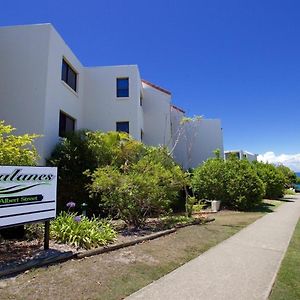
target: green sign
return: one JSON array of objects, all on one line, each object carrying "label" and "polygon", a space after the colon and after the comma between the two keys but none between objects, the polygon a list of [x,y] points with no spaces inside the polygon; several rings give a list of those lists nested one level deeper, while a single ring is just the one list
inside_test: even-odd
[{"label": "green sign", "polygon": [[10,197],[6,197],[0,198],[0,205],[6,205],[20,203],[35,202],[44,200],[42,195],[27,195],[25,196],[20,196]]}]

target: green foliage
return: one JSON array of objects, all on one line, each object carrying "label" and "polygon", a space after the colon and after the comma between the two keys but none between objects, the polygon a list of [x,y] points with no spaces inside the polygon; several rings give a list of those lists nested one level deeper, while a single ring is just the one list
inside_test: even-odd
[{"label": "green foliage", "polygon": [[193,212],[193,208],[196,203],[198,202],[195,196],[192,196],[188,195],[186,201],[186,211],[187,217],[191,217]]},{"label": "green foliage", "polygon": [[293,186],[297,181],[297,177],[295,173],[289,168],[283,165],[279,165],[278,167],[277,165],[277,170],[282,173],[285,178],[285,188],[287,189],[293,187]]},{"label": "green foliage", "polygon": [[165,229],[173,228],[174,227],[180,225],[192,224],[196,220],[192,217],[191,217],[179,215],[180,216],[168,216],[161,218],[162,226]]},{"label": "green foliage", "polygon": [[106,133],[100,132],[90,132],[85,130],[81,130],[68,135],[57,145],[48,161],[48,165],[58,167],[58,197],[59,209],[63,208],[68,201],[75,201],[80,204],[84,202],[88,202],[88,209],[90,213],[97,214],[101,212],[97,204],[90,198],[85,186],[90,183],[90,178],[83,174],[88,171],[92,172],[99,167],[108,165],[112,165],[118,168],[122,166],[125,168],[127,164],[137,161],[145,151],[143,144],[133,140],[126,133],[110,132]]},{"label": "green foliage", "polygon": [[33,143],[34,143],[35,139],[39,137],[39,135],[32,134],[16,135],[11,134],[16,129],[9,125],[5,125],[4,121],[0,121],[0,165],[28,165],[32,166],[37,164],[38,159],[38,155],[35,147]]},{"label": "green foliage", "polygon": [[249,209],[260,203],[264,193],[264,187],[262,182],[258,177],[255,171],[251,165],[247,160],[239,160],[235,158],[231,158],[225,161],[217,158],[215,159],[211,159],[207,161],[202,165],[195,169],[194,175],[192,179],[192,187],[194,192],[200,199],[221,200],[225,206],[242,210]]},{"label": "green foliage", "polygon": [[225,184],[224,180],[225,164],[223,160],[219,159],[209,159],[202,165],[198,167],[194,170],[193,175],[191,182],[193,191],[197,194],[200,199],[221,200],[225,199]]},{"label": "green foliage", "polygon": [[294,195],[297,193],[295,191],[290,189],[286,189],[284,193],[286,195]]},{"label": "green foliage", "polygon": [[169,156],[165,156],[167,152],[163,149],[151,147],[147,149],[147,154],[136,163],[124,165],[120,168],[109,166],[99,168],[91,175],[92,183],[88,186],[91,196],[98,199],[103,206],[110,210],[111,213],[125,221],[129,225],[137,227],[141,226],[149,215],[157,215],[169,211],[170,206],[172,199],[176,198],[186,181],[185,173],[177,166]]},{"label": "green foliage", "polygon": [[42,239],[44,235],[44,225],[40,223],[34,223],[30,224],[26,224],[25,227],[25,236],[27,240],[40,239]]},{"label": "green foliage", "polygon": [[300,177],[297,177],[296,182],[296,184],[300,184]]},{"label": "green foliage", "polygon": [[240,160],[230,159],[225,162],[225,170],[223,178],[224,182],[225,190],[225,196],[223,200],[223,204],[227,206],[235,208],[241,210],[247,210],[252,208],[261,203],[264,195],[265,191],[263,183],[258,176],[256,172],[253,168],[251,164],[248,160]]},{"label": "green foliage", "polygon": [[284,196],[285,188],[285,187],[287,180],[282,171],[275,167],[274,165],[266,163],[258,162],[254,162],[253,164],[256,170],[258,175],[263,182],[265,186],[265,197],[271,199],[275,199],[280,198]]},{"label": "green foliage", "polygon": [[51,231],[51,237],[59,242],[68,244],[77,247],[81,247],[87,249],[94,248],[100,246],[105,245],[113,241],[116,237],[116,232],[108,222],[95,218],[89,219],[86,217],[80,217],[73,213],[62,212],[56,219],[51,222],[50,233]]}]

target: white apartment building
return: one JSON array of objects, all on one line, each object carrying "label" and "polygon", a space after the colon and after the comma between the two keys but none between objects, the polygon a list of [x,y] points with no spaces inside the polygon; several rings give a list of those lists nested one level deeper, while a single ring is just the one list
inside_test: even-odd
[{"label": "white apartment building", "polygon": [[225,159],[227,159],[232,155],[236,156],[239,160],[246,159],[251,162],[252,161],[257,161],[257,158],[258,154],[255,154],[247,151],[241,150],[227,150],[229,151],[225,151],[224,154]]},{"label": "white apartment building", "polygon": [[[0,27],[0,119],[17,128],[17,134],[30,133],[36,133],[44,136],[35,143],[43,163],[50,155],[59,138],[66,132],[81,129],[108,131],[116,130],[129,132],[132,137],[149,145],[164,145],[172,149],[176,138],[175,128],[178,124],[179,119],[174,118],[174,110],[171,105],[171,92],[142,79],[137,65],[110,66],[106,67],[84,67],[51,24],[39,24],[35,25]],[[184,154],[179,151],[187,151],[187,144],[182,139],[174,149],[175,160],[186,168],[197,165],[212,155],[212,150],[219,148],[223,151],[223,144],[220,121],[216,120],[202,120],[196,135],[189,133],[195,140],[193,148]]]}]

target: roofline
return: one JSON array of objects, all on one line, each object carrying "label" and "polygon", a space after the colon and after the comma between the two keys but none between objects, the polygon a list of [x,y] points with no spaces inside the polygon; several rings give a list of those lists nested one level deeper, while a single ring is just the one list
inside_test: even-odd
[{"label": "roofline", "polygon": [[169,95],[171,95],[171,92],[167,90],[152,83],[146,80],[142,79],[141,81],[149,86],[150,86],[156,89]]},{"label": "roofline", "polygon": [[172,104],[171,103],[171,107],[185,114],[186,112],[182,109]]}]

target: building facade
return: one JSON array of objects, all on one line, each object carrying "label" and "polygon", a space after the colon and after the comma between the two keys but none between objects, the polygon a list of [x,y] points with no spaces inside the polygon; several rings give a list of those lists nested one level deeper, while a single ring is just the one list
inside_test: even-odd
[{"label": "building facade", "polygon": [[174,108],[171,104],[171,92],[142,79],[137,65],[130,65],[99,67],[84,67],[51,24],[32,25],[4,27],[0,28],[0,118],[18,129],[16,134],[33,133],[41,134],[43,137],[37,140],[36,145],[41,158],[41,164],[48,158],[59,139],[66,132],[81,129],[108,131],[126,131],[135,139],[149,145],[163,145],[174,151],[174,157],[182,166],[187,167],[195,166],[212,155],[212,150],[219,148],[223,151],[223,144],[220,121],[216,120],[202,120],[197,128],[185,128],[185,140],[194,139],[193,147],[189,149],[189,143],[180,138],[175,146],[178,137],[174,129],[179,126],[181,115],[176,116]]},{"label": "building facade", "polygon": [[237,157],[239,160],[246,159],[251,162],[252,161],[257,161],[258,154],[254,154],[250,152],[242,150],[227,150],[229,151],[225,151],[224,154],[225,159],[227,159],[233,156]]}]

